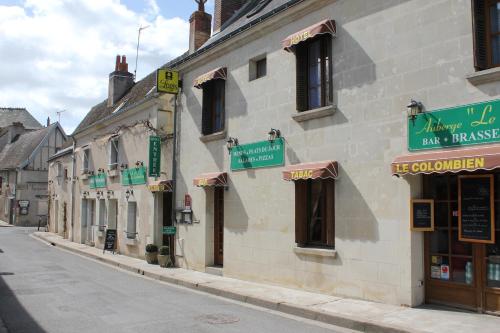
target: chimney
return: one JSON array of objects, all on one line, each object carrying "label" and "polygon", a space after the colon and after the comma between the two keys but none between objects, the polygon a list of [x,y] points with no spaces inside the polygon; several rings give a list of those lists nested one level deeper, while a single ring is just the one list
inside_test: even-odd
[{"label": "chimney", "polygon": [[246,0],[215,0],[214,9],[214,19],[213,32],[214,34],[220,32],[222,26],[246,3]]},{"label": "chimney", "polygon": [[26,131],[23,124],[20,122],[13,122],[8,128],[8,143],[11,143],[17,140],[18,137]]},{"label": "chimney", "polygon": [[207,0],[195,0],[198,4],[198,10],[193,13],[190,18],[190,24],[189,47],[189,53],[191,54],[197,50],[210,38],[211,34],[211,22],[212,16],[205,12],[204,4]]},{"label": "chimney", "polygon": [[107,106],[110,107],[114,106],[130,89],[134,84],[134,75],[128,72],[128,65],[126,61],[126,56],[121,56],[117,55],[116,58],[115,68],[114,72],[110,73],[109,77],[108,98],[107,102]]},{"label": "chimney", "polygon": [[46,127],[48,127],[50,126],[50,117],[47,118]]}]

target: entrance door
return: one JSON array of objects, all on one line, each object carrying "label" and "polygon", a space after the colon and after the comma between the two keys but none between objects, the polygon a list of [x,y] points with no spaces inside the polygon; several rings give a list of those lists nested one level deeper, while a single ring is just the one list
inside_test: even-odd
[{"label": "entrance door", "polygon": [[95,200],[93,199],[88,199],[87,202],[87,242],[92,244],[93,245],[94,241],[94,237],[93,230],[95,222]]},{"label": "entrance door", "polygon": [[54,232],[57,234],[59,231],[59,201],[57,200],[55,201],[54,210]]},{"label": "entrance door", "polygon": [[223,247],[224,225],[224,189],[220,187],[215,187],[214,192],[214,266],[223,266]]},{"label": "entrance door", "polygon": [[[172,192],[163,192],[162,197],[162,206],[163,224],[162,222],[163,227],[174,226],[172,219]],[[163,245],[169,246],[171,261],[175,266],[175,235],[165,235],[162,230],[163,236]]]},{"label": "entrance door", "polygon": [[458,175],[438,175],[424,176],[424,199],[434,199],[435,215],[435,232],[425,232],[425,262],[426,284],[426,302],[444,304],[472,310],[492,312],[500,312],[500,174],[495,174],[495,194],[496,244],[489,245],[458,241]]}]

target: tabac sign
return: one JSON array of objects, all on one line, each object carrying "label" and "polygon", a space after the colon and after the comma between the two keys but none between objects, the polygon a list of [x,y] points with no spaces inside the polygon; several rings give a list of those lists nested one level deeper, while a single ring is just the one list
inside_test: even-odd
[{"label": "tabac sign", "polygon": [[179,92],[179,75],[178,71],[174,71],[167,69],[157,69],[157,92],[161,92],[165,93],[176,94]]},{"label": "tabac sign", "polygon": [[500,99],[491,101],[461,106],[418,114],[414,119],[408,119],[408,150],[413,151],[427,149],[432,149],[500,142]]}]

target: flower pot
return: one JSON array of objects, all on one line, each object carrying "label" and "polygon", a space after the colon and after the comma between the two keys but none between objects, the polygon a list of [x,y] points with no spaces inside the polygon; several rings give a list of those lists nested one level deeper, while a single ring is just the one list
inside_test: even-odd
[{"label": "flower pot", "polygon": [[156,264],[157,262],[158,252],[146,252],[145,257],[146,255],[146,260],[148,264]]},{"label": "flower pot", "polygon": [[158,255],[157,257],[159,265],[162,267],[166,267],[165,268],[169,266],[170,260],[169,255]]}]

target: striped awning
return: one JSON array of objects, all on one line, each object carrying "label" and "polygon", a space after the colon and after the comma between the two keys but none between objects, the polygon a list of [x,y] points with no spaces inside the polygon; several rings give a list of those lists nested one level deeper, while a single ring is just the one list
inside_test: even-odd
[{"label": "striped awning", "polygon": [[227,186],[227,173],[225,172],[218,172],[214,173],[206,173],[202,174],[193,180],[193,185],[200,187],[220,186],[225,187],[223,186]]},{"label": "striped awning", "polygon": [[227,79],[227,68],[225,67],[220,67],[202,75],[196,78],[194,82],[194,87],[201,89],[203,84],[212,80],[220,79],[225,80]]},{"label": "striped awning", "polygon": [[152,192],[173,192],[173,181],[171,180],[162,180],[154,182],[153,182],[148,185],[148,189]]},{"label": "striped awning", "polygon": [[338,176],[338,163],[335,161],[321,161],[323,162],[306,163],[293,165],[286,167],[283,172],[283,179],[289,181],[301,180],[308,179],[336,179]]},{"label": "striped awning", "polygon": [[292,48],[298,44],[305,41],[318,35],[325,34],[330,34],[335,37],[336,33],[336,24],[334,20],[329,20],[327,19],[302,30],[291,35],[282,41],[283,48],[288,52],[292,51]]},{"label": "striped awning", "polygon": [[448,172],[457,173],[463,171],[491,170],[500,168],[500,144],[469,148],[464,148],[412,154],[404,155],[395,158],[391,165],[391,170],[393,175],[420,174],[428,174],[435,173],[439,174]]}]

